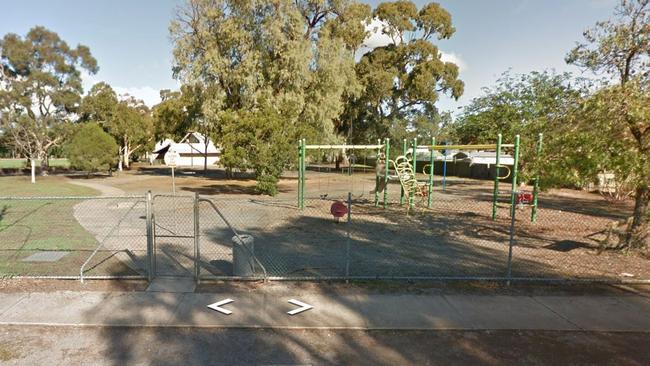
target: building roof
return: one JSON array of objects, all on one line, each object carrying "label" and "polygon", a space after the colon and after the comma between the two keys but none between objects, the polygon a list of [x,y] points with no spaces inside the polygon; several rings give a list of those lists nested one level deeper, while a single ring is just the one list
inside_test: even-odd
[{"label": "building roof", "polygon": [[[164,155],[171,147],[180,154],[204,154],[206,151],[206,144],[205,146],[206,137],[202,134],[198,132],[189,132],[177,143],[170,139],[166,139],[157,143],[156,143],[153,154]],[[215,146],[211,139],[207,137],[207,153],[220,153],[221,149]]]}]

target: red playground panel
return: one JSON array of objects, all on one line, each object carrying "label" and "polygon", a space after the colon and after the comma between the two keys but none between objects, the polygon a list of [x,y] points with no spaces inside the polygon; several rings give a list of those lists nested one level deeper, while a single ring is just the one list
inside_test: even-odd
[{"label": "red playground panel", "polygon": [[516,204],[520,205],[523,204],[531,204],[533,200],[533,194],[529,192],[519,192],[517,195],[516,200]]}]

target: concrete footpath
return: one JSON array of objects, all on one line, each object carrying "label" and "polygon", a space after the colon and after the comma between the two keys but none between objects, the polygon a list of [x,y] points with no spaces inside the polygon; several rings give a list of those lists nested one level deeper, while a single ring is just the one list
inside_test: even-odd
[{"label": "concrete footpath", "polygon": [[[463,294],[296,294],[258,291],[221,293],[121,292],[83,292],[59,291],[44,293],[0,293],[0,325],[134,326],[245,328],[324,329],[408,329],[431,330],[566,330],[650,332],[650,299],[645,295],[608,296],[600,295],[485,295]],[[299,307],[288,303],[291,298],[313,305],[312,309],[293,315],[286,313]],[[232,312],[229,316],[206,307],[225,298],[234,301],[221,307]]]}]

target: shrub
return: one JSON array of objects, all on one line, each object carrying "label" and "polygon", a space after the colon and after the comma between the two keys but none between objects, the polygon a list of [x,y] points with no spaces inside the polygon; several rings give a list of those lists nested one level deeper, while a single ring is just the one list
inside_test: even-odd
[{"label": "shrub", "polygon": [[87,172],[88,174],[102,170],[109,170],[117,161],[118,152],[119,148],[113,137],[107,133],[96,123],[86,123],[76,132],[66,148],[67,156],[72,167]]},{"label": "shrub", "polygon": [[278,191],[277,185],[278,181],[278,178],[272,175],[261,175],[257,177],[256,189],[258,193],[263,194],[267,194],[271,196],[277,195]]}]

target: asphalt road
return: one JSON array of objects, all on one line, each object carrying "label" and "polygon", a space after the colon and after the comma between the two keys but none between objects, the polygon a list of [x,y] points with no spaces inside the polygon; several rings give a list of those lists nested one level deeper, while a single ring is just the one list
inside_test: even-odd
[{"label": "asphalt road", "polygon": [[0,365],[35,365],[39,364],[62,365],[313,365],[449,365],[457,364],[482,365],[650,365],[650,354],[647,350],[648,333],[556,331],[414,331],[377,330],[373,331],[333,330],[215,329],[179,328],[156,328],[27,326],[1,326],[0,331]]}]

